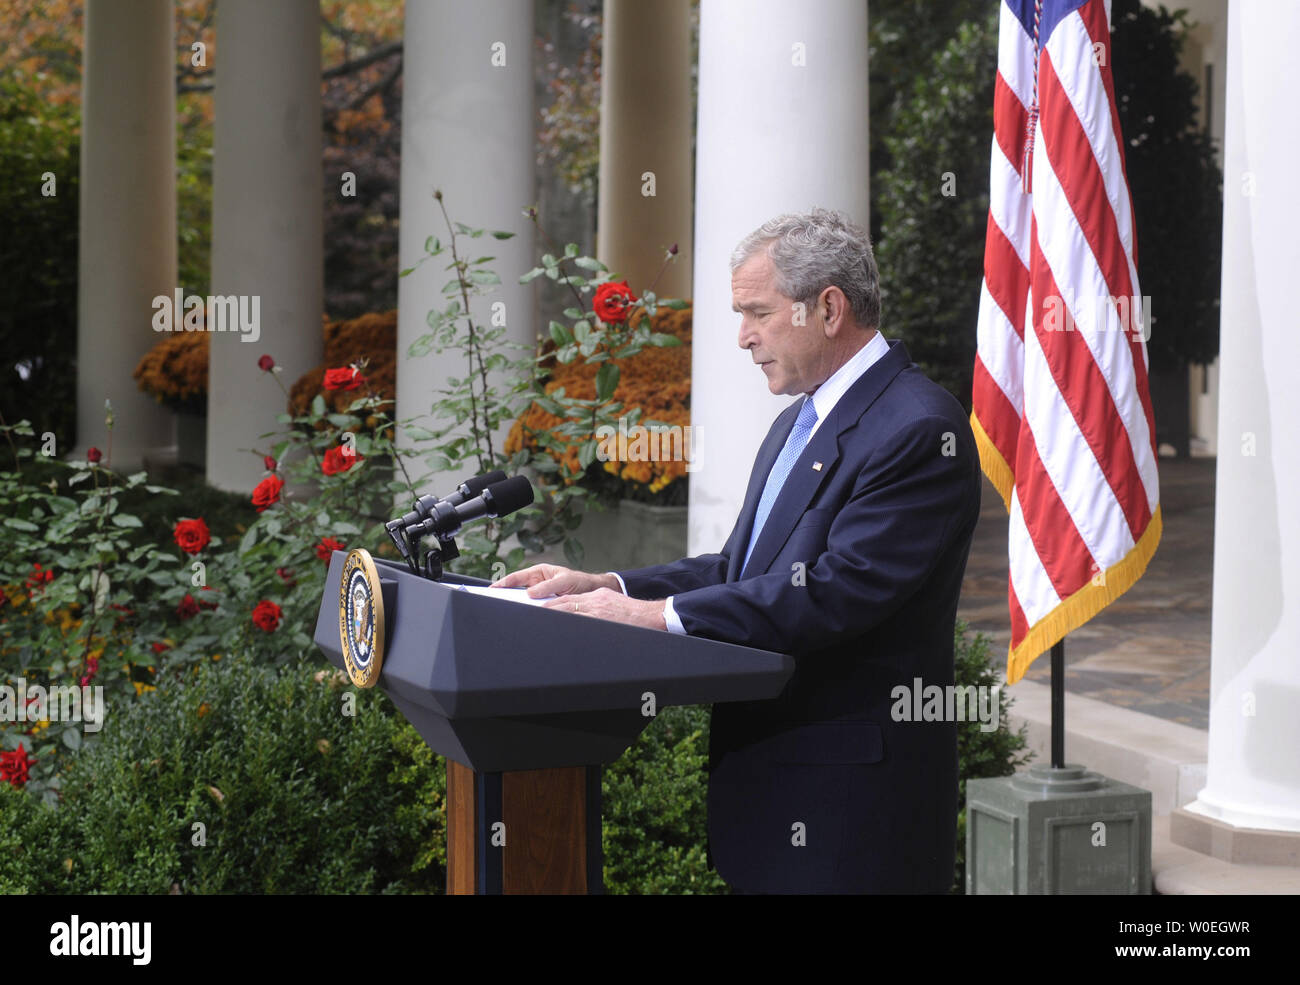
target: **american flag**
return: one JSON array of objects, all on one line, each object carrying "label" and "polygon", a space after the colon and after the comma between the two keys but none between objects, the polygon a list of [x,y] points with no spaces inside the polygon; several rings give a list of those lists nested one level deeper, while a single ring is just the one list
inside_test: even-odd
[{"label": "american flag", "polygon": [[1160,539],[1161,521],[1154,421],[1149,393],[1143,305],[1138,282],[1136,235],[1111,69],[1110,4],[1104,0],[1002,0],[991,163],[990,200],[974,374],[972,423],[985,471],[1009,510],[1009,604],[1011,628],[1007,675],[1010,684],[1020,679],[1035,658],[1118,597],[1140,578]]}]

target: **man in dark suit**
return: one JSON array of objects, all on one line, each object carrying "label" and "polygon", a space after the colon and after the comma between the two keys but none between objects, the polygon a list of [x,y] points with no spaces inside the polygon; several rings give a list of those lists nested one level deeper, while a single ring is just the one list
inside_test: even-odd
[{"label": "man in dark suit", "polygon": [[793,654],[796,672],[777,699],[713,706],[708,807],[710,858],[729,885],[746,892],[947,892],[953,879],[957,790],[956,722],[894,720],[895,689],[954,685],[953,629],[960,588],[980,501],[979,461],[967,419],[959,403],[912,364],[902,343],[881,337],[878,275],[867,235],[839,214],[819,209],[770,220],[740,243],[732,257],[733,308],[742,315],[739,342],[765,374],[771,392],[799,397],[776,420],[759,449],[739,519],[721,552],[622,573],[590,574],[539,564],[498,583],[561,596],[547,604],[563,610]]}]

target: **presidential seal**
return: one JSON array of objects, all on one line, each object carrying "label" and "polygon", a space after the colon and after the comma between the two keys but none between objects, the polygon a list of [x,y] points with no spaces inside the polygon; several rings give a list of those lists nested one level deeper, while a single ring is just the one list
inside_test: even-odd
[{"label": "presidential seal", "polygon": [[378,572],[372,557],[365,549],[357,548],[350,552],[345,561],[340,582],[339,611],[339,627],[343,656],[351,681],[359,688],[372,688],[379,679],[385,647],[385,616]]}]

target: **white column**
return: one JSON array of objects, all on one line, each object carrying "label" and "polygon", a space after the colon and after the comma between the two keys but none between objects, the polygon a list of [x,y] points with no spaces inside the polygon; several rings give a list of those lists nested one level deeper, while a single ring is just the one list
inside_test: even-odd
[{"label": "white column", "polygon": [[691,88],[690,11],[689,0],[658,0],[650,5],[641,0],[605,0],[604,11],[601,92],[599,184],[597,255],[610,269],[623,275],[636,293],[648,288],[663,266],[664,252],[676,242],[679,250],[676,261],[660,276],[654,292],[661,297],[690,297],[691,284],[693,203],[692,199],[691,146],[693,111]]},{"label": "white column", "polygon": [[[534,28],[532,0],[479,0],[471,5],[456,0],[429,0],[405,6],[399,249],[402,268],[413,266],[423,256],[426,239],[433,235],[446,245],[450,238],[434,190],[440,190],[451,220],[475,228],[516,232],[511,240],[461,238],[468,260],[487,254],[496,258],[492,266],[503,282],[472,302],[471,311],[479,324],[489,324],[494,314],[504,317],[509,338],[530,344],[534,337],[532,287],[518,284],[518,278],[536,264],[531,223],[522,212],[534,202],[534,131],[532,56]],[[453,275],[442,256],[399,281],[397,412],[400,419],[429,414],[437,390],[445,388],[448,377],[466,375],[462,354],[407,356],[410,343],[428,333],[427,312],[445,308],[449,300],[441,288]],[[447,492],[464,476],[433,478],[425,491]],[[495,449],[500,450],[506,433],[497,434]]]},{"label": "white column", "polygon": [[250,491],[263,474],[262,458],[245,450],[263,445],[257,435],[276,429],[276,416],[287,409],[284,395],[256,366],[261,355],[268,354],[281,366],[286,387],[322,360],[323,237],[320,24],[317,0],[221,0],[217,13],[212,274],[213,296],[235,296],[257,302],[260,315],[255,331],[211,333],[207,454],[207,477],[210,484],[233,491]]},{"label": "white column", "polygon": [[114,466],[133,468],[172,445],[172,414],[140,391],[131,375],[141,357],[158,339],[151,326],[153,297],[172,295],[177,267],[175,140],[174,24],[172,0],[88,0],[85,13],[80,186],[78,320],[77,447],[73,454],[81,457],[90,445],[106,451],[105,400],[111,400],[116,417],[111,458]]},{"label": "white column", "polygon": [[1300,535],[1300,515],[1294,499],[1300,484],[1300,448],[1292,434],[1300,412],[1300,389],[1294,383],[1294,368],[1300,364],[1300,337],[1296,333],[1292,292],[1300,251],[1294,228],[1300,223],[1300,197],[1294,184],[1294,162],[1300,158],[1300,114],[1286,88],[1277,84],[1277,68],[1300,45],[1300,1],[1265,4],[1233,2],[1229,16],[1221,348],[1219,456],[1217,466],[1208,782],[1188,810],[1240,827],[1300,832]]},{"label": "white column", "polygon": [[698,99],[692,399],[692,423],[697,431],[697,451],[691,474],[689,551],[693,554],[719,550],[735,522],[758,445],[776,415],[791,399],[769,395],[763,375],[737,344],[740,317],[731,310],[729,255],[740,239],[770,217],[820,206],[842,210],[864,227],[869,223],[867,0],[702,0]]}]

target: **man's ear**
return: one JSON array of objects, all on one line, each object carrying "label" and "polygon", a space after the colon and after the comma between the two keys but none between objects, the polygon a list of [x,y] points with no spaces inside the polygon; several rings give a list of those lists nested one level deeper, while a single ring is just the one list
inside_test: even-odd
[{"label": "man's ear", "polygon": [[848,301],[841,289],[833,285],[826,288],[818,295],[815,304],[818,315],[822,322],[824,335],[829,339],[834,339],[843,331],[847,323]]}]

